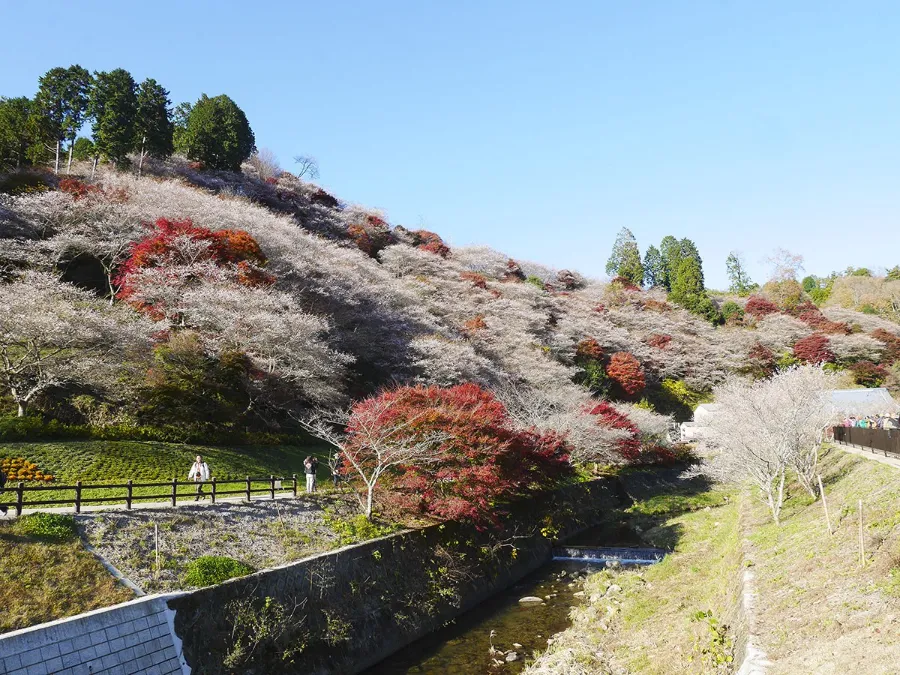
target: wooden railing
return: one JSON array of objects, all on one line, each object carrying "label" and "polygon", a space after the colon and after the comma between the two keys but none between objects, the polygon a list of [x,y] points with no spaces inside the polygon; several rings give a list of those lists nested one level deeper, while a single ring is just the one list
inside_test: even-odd
[{"label": "wooden railing", "polygon": [[878,451],[885,456],[892,456],[900,458],[900,429],[875,429],[856,427],[846,427],[840,426],[833,429],[835,442],[857,446],[874,452]]},{"label": "wooden railing", "polygon": [[[39,506],[57,506],[74,504],[75,513],[80,513],[82,504],[124,502],[127,509],[131,509],[133,502],[151,500],[168,500],[174,508],[179,500],[196,499],[197,492],[191,491],[178,492],[179,488],[208,487],[212,503],[216,503],[217,497],[232,495],[245,495],[247,501],[252,501],[252,494],[267,493],[271,499],[275,499],[276,491],[290,490],[296,498],[298,482],[297,475],[293,474],[289,479],[280,478],[273,475],[266,478],[252,478],[248,476],[243,479],[219,480],[215,478],[203,482],[173,480],[165,482],[136,482],[132,480],[119,484],[84,484],[81,480],[72,485],[25,486],[24,482],[19,482],[12,488],[7,483],[6,492],[15,494],[14,506],[17,516],[21,514],[24,508]],[[74,491],[74,498],[26,500],[26,494],[54,492],[59,491]],[[126,495],[104,496],[85,495],[84,491],[124,490]],[[165,488],[164,492],[148,494],[144,493],[135,494],[135,490],[143,490],[148,488]],[[240,489],[221,489],[221,486],[233,486],[240,485]],[[283,483],[288,483],[289,487],[285,488]]]}]

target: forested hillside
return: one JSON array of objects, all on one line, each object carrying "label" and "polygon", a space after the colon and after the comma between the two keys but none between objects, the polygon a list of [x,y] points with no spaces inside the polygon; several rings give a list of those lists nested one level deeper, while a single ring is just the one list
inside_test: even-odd
[{"label": "forested hillside", "polygon": [[[669,416],[681,419],[731,372],[762,378],[781,366],[803,361],[847,371],[847,384],[898,386],[900,347],[895,278],[851,273],[799,280],[789,255],[761,289],[745,277],[737,255],[729,261],[734,293],[718,294],[705,289],[701,260],[693,242],[668,237],[641,258],[630,232],[620,232],[609,266],[611,283],[509,257],[485,247],[452,247],[436,233],[391,225],[384,214],[342,201],[256,152],[246,116],[227,97],[203,98],[194,106],[178,106],[174,121],[165,90],[154,83],[137,86],[115,70],[89,81],[82,115],[94,115],[93,142],[60,123],[42,142],[31,141],[33,111],[21,118],[22,148],[4,158],[8,173],[0,175],[0,376],[3,414],[25,418],[4,426],[9,438],[56,423],[89,435],[227,439],[250,433],[295,433],[296,419],[312,408],[339,406],[395,384],[450,385],[473,382],[495,391],[520,427],[566,433],[579,460],[604,461],[664,450]],[[135,97],[115,116],[117,82]],[[66,141],[72,149],[70,168],[55,158]],[[11,100],[0,103],[8,125]]]}]

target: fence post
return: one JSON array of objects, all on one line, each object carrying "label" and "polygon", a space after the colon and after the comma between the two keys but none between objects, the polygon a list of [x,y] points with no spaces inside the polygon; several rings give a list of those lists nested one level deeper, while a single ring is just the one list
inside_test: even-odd
[{"label": "fence post", "polygon": [[129,511],[132,507],[133,487],[133,480],[129,479],[127,482],[127,487],[126,506]]},{"label": "fence post", "polygon": [[77,513],[81,513],[81,501],[82,485],[82,481],[78,480],[80,481],[76,481],[75,511]]},{"label": "fence post", "polygon": [[270,496],[273,501],[275,498],[275,477],[274,475],[270,475]]},{"label": "fence post", "polygon": [[211,503],[214,504],[216,503],[216,478],[212,476],[211,483]]},{"label": "fence post", "polygon": [[295,472],[292,476],[292,481],[293,485],[292,487],[293,493],[293,497],[297,497],[298,486],[298,482],[297,475]]},{"label": "fence post", "polygon": [[16,512],[17,516],[21,516],[23,508],[24,494],[24,482],[18,482],[16,492],[17,496],[16,507]]},{"label": "fence post", "polygon": [[251,500],[251,480],[249,476],[246,476],[246,491],[247,501],[250,502]]},{"label": "fence post", "polygon": [[175,508],[177,501],[177,482],[178,484],[177,478],[173,478],[172,483],[171,505]]}]

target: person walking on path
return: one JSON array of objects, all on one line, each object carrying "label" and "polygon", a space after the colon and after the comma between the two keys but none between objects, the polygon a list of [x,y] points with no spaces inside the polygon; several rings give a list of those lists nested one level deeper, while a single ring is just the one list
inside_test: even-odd
[{"label": "person walking on path", "polygon": [[189,473],[188,480],[194,480],[197,484],[197,489],[195,501],[198,501],[202,496],[206,499],[202,488],[204,483],[210,479],[210,471],[208,465],[203,461],[201,456],[197,455]]},{"label": "person walking on path", "polygon": [[306,492],[308,493],[315,492],[316,484],[316,473],[318,466],[318,459],[313,456],[308,456],[304,461],[305,472],[306,476]]},{"label": "person walking on path", "polygon": [[336,489],[342,477],[339,471],[341,464],[341,454],[342,453],[338,452],[333,455],[331,469],[334,489]]}]

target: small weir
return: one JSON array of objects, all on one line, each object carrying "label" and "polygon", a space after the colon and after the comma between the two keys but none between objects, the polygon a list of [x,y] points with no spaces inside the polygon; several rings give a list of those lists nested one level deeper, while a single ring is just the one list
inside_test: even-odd
[{"label": "small weir", "polygon": [[668,551],[644,547],[635,533],[620,530],[614,541],[624,545],[608,547],[586,545],[599,539],[600,534],[609,535],[609,528],[587,531],[571,541],[579,543],[554,547],[552,561],[510,588],[480,604],[440,630],[423,638],[367,671],[365,675],[510,675],[520,673],[533,652],[546,649],[556,634],[568,627],[570,610],[582,602],[581,580],[609,563],[627,566],[652,564],[661,560]]}]

